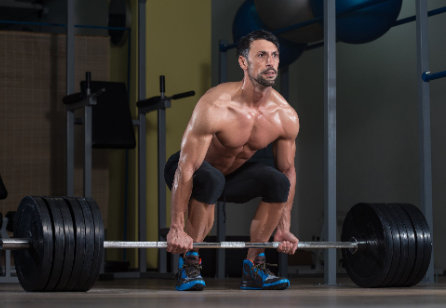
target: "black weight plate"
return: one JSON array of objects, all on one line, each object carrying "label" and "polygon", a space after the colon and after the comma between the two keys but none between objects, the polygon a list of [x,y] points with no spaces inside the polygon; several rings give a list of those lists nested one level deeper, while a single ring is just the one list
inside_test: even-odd
[{"label": "black weight plate", "polygon": [[46,204],[39,198],[25,196],[21,201],[15,216],[14,238],[26,238],[31,239],[31,247],[28,249],[12,250],[13,255],[18,278],[23,288],[27,291],[41,291],[45,290],[51,272],[53,257],[53,235],[51,218]]},{"label": "black weight plate", "polygon": [[349,249],[343,249],[343,264],[348,274],[354,283],[362,287],[377,287],[382,285],[388,274],[392,262],[393,250],[393,239],[389,224],[385,217],[380,216],[375,206],[364,203],[360,203],[351,208],[344,221],[341,235],[342,241],[350,241],[355,240],[368,243],[360,246],[357,250]]},{"label": "black weight plate", "polygon": [[81,278],[82,272],[85,256],[85,243],[86,239],[85,224],[83,215],[82,210],[80,205],[76,199],[71,197],[63,197],[69,206],[69,208],[73,221],[75,240],[75,248],[73,266],[72,273],[65,287],[65,290],[69,291],[78,290],[79,282]]},{"label": "black weight plate", "polygon": [[416,239],[416,235],[415,230],[412,224],[412,222],[408,214],[403,209],[401,204],[395,204],[394,206],[398,207],[400,211],[400,216],[402,221],[406,228],[407,233],[408,253],[408,260],[406,269],[405,273],[401,277],[399,286],[406,286],[409,278],[415,268],[419,268],[419,264],[417,267],[417,258]]},{"label": "black weight plate", "polygon": [[42,200],[47,204],[52,221],[54,253],[53,256],[53,263],[51,273],[49,278],[48,283],[45,289],[47,291],[54,291],[60,279],[63,267],[64,260],[65,244],[64,223],[59,207],[60,200],[50,197],[43,197]]},{"label": "black weight plate", "polygon": [[381,217],[383,222],[390,231],[389,235],[390,235],[392,242],[393,251],[391,255],[391,264],[388,270],[388,273],[386,277],[378,287],[386,287],[390,286],[393,279],[397,274],[400,261],[400,232],[399,225],[395,223],[388,207],[384,204],[374,204],[375,212]]},{"label": "black weight plate", "polygon": [[103,259],[104,253],[104,229],[101,212],[96,202],[93,199],[89,198],[86,201],[90,208],[92,214],[94,225],[94,234],[95,246],[91,274],[89,280],[87,284],[88,290],[92,287],[98,278],[100,271]]},{"label": "black weight plate", "polygon": [[424,233],[422,227],[419,223],[417,218],[412,216],[410,213],[411,212],[407,204],[399,204],[402,209],[408,216],[410,220],[413,227],[415,238],[415,259],[414,264],[412,268],[406,281],[406,286],[413,285],[415,280],[419,273],[423,263],[424,259],[424,253],[425,255],[424,249],[420,249],[420,247],[424,247],[425,245]]},{"label": "black weight plate", "polygon": [[[393,287],[400,286],[401,284],[400,279],[408,272],[409,252],[408,237],[406,227],[403,221],[404,217],[399,207],[394,204],[383,204],[382,206],[385,210],[386,214],[390,217],[393,229],[393,235],[394,241],[399,243],[399,251],[397,252],[394,251],[393,262],[394,266],[393,276],[389,271],[389,275],[387,285]],[[398,245],[394,245],[395,248]]]},{"label": "black weight plate", "polygon": [[57,291],[68,291],[66,288],[68,282],[72,274],[75,252],[75,234],[73,220],[69,207],[64,198],[59,198],[58,202],[64,225],[65,244],[63,269],[61,275],[60,279],[55,289]]},{"label": "black weight plate", "polygon": [[95,243],[94,232],[94,226],[93,217],[91,212],[90,207],[84,198],[78,198],[77,200],[81,207],[84,218],[85,226],[85,255],[84,262],[81,275],[79,279],[78,285],[76,289],[78,291],[87,291],[89,288],[89,280],[92,269],[93,271]]},{"label": "black weight plate", "polygon": [[415,267],[412,272],[407,282],[406,286],[411,286],[417,284],[425,275],[430,263],[432,249],[432,245],[431,234],[428,225],[424,216],[420,210],[416,206],[409,204],[400,205],[406,212],[409,216],[412,222],[415,231],[416,237],[417,262],[419,266],[417,271]]}]

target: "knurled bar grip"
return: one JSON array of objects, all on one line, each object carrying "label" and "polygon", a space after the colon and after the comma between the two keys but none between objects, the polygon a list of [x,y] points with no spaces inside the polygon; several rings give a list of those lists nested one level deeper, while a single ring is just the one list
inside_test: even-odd
[{"label": "knurled bar grip", "polygon": [[[227,242],[200,242],[194,243],[194,248],[222,248],[226,249],[231,248],[277,248],[281,242],[239,242],[229,241]],[[143,241],[144,242],[132,241],[104,241],[104,248],[167,248],[167,242]],[[358,248],[358,246],[367,243],[361,242],[328,242],[319,241],[315,242],[299,242],[298,249],[315,249],[338,248],[344,248],[351,249]],[[0,249],[9,250],[29,248],[31,240],[15,238],[16,239],[0,239]]]}]

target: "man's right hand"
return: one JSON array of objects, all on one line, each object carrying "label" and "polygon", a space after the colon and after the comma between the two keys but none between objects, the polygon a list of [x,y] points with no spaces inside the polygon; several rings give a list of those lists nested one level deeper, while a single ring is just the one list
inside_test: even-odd
[{"label": "man's right hand", "polygon": [[167,235],[167,251],[173,254],[179,254],[184,253],[188,251],[193,250],[193,239],[186,233],[182,230],[174,228],[170,228],[170,229]]}]

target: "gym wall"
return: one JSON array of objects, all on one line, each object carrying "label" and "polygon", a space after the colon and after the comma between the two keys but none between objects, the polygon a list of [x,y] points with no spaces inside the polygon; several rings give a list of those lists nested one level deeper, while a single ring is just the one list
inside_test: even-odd
[{"label": "gym wall", "polygon": [[[66,195],[66,176],[66,111],[61,99],[66,93],[66,42],[64,34],[55,34],[12,31],[0,31],[0,171],[8,192],[8,198],[0,202],[0,212],[15,211],[21,199],[26,195]],[[97,37],[77,36],[75,55],[76,66],[75,79],[76,91],[79,91],[79,82],[85,78],[85,71],[89,69],[98,79],[109,80],[109,45],[107,37]],[[101,152],[96,152],[94,157],[93,184],[93,196],[101,206],[102,212],[107,212],[109,194],[108,189],[108,171]],[[80,130],[76,130],[75,195],[82,195],[82,162],[81,158],[82,148]],[[103,222],[107,223],[106,215]]]}]

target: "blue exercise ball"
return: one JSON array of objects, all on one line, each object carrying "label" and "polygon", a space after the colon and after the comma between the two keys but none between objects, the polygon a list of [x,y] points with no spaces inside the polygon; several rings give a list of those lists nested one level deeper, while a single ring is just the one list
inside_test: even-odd
[{"label": "blue exercise ball", "polygon": [[[266,26],[262,22],[258,14],[253,0],[246,0],[240,7],[237,12],[233,22],[233,36],[234,42],[238,42],[241,37],[255,30],[263,29],[268,30]],[[288,65],[297,59],[302,53],[305,48],[305,44],[297,44],[281,38],[279,38],[280,50],[280,68]]]},{"label": "blue exercise ball", "polygon": [[[299,23],[306,22],[314,18],[314,14],[310,5],[310,0],[280,0],[276,1],[268,0],[254,0],[257,11],[262,22],[270,29],[276,30],[292,26]],[[295,43],[308,43],[323,40],[323,30],[320,23],[314,23],[309,25],[281,33],[279,36]]]},{"label": "blue exercise ball", "polygon": [[[351,13],[345,16],[338,16],[336,24],[337,39],[343,42],[357,44],[369,42],[374,40],[380,37],[384,34],[392,27],[400,12],[402,4],[402,0],[388,0],[384,1],[368,0],[336,0],[336,10],[337,14],[344,12],[360,5],[370,3],[371,5]],[[323,16],[323,0],[311,0],[310,4],[315,16]],[[371,3],[376,2],[376,4]]]}]

